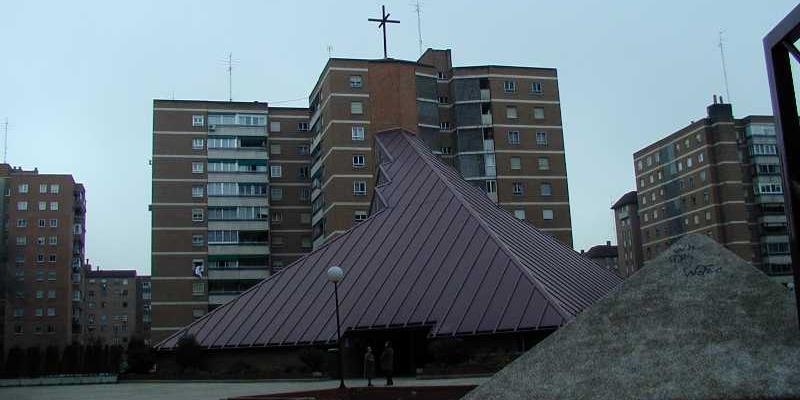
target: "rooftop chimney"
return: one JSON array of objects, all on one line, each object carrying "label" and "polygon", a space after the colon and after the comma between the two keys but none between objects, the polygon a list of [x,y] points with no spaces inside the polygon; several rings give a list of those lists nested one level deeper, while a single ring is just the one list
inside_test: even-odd
[{"label": "rooftop chimney", "polygon": [[610,240],[607,240],[606,243],[607,246],[611,246],[611,244]]},{"label": "rooftop chimney", "polygon": [[715,93],[713,96],[713,104],[717,104],[717,96]]}]

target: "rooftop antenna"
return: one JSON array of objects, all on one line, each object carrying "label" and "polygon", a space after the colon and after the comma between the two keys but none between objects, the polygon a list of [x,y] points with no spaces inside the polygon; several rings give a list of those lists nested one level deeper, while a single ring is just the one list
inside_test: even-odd
[{"label": "rooftop antenna", "polygon": [[330,59],[331,57],[332,59],[333,46],[330,44],[328,44],[326,48]]},{"label": "rooftop antenna", "polygon": [[4,143],[3,152],[3,164],[7,163],[7,159],[8,137],[8,118],[5,118],[5,120],[3,124],[4,130],[3,139]]},{"label": "rooftop antenna", "polygon": [[719,30],[719,39],[718,46],[720,49],[721,62],[722,66],[726,96],[729,100],[729,104],[731,101],[731,97],[729,91],[728,77],[727,75],[726,62],[724,50],[724,37],[723,39],[724,30]]},{"label": "rooftop antenna", "polygon": [[233,65],[232,54],[233,53],[229,52],[228,57],[227,63],[228,63],[227,67],[229,84],[229,101],[232,102],[232,69]]},{"label": "rooftop antenna", "polygon": [[421,4],[419,0],[417,0],[413,5],[415,11],[417,15],[418,35],[418,39],[420,55],[423,53],[423,43],[421,31]]}]

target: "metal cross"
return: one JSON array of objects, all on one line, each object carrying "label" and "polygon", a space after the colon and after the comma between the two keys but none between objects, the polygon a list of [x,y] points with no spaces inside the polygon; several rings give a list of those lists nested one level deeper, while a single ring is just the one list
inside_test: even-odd
[{"label": "metal cross", "polygon": [[386,27],[386,23],[400,23],[400,20],[391,20],[387,18],[391,15],[386,13],[385,6],[382,6],[382,18],[380,19],[369,18],[368,21],[375,22],[379,22],[378,27],[383,29],[383,38],[384,58],[388,58],[387,55]]}]

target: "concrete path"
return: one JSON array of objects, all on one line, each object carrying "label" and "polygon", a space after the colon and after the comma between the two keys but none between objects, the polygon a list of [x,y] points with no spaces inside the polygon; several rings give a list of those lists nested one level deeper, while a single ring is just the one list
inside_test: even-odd
[{"label": "concrete path", "polygon": [[[133,400],[139,399],[143,400],[158,399],[180,400],[223,399],[231,397],[327,388],[334,388],[338,386],[338,381],[329,380],[308,382],[288,381],[273,381],[230,383],[220,382],[130,383],[87,385],[29,387],[0,388],[0,399],[21,400],[35,399],[72,400],[82,399]],[[425,380],[418,380],[411,378],[395,378],[395,386],[429,386],[479,384],[487,380],[487,378],[468,378]],[[346,380],[347,386],[366,386],[366,380]],[[373,383],[382,384],[382,380],[378,379]]]}]

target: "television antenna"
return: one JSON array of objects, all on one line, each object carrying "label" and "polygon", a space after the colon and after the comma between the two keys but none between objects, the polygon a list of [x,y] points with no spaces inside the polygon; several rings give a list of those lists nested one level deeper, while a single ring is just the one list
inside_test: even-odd
[{"label": "television antenna", "polygon": [[421,2],[418,0],[416,2],[412,4],[417,15],[418,35],[418,40],[420,56],[423,52],[423,43],[421,29]]},{"label": "television antenna", "polygon": [[724,52],[724,43],[725,41],[723,35],[725,30],[719,30],[719,37],[718,46],[720,50],[721,63],[722,67],[725,88],[726,96],[731,104],[731,97],[729,91],[729,86],[727,73],[725,53]]}]

